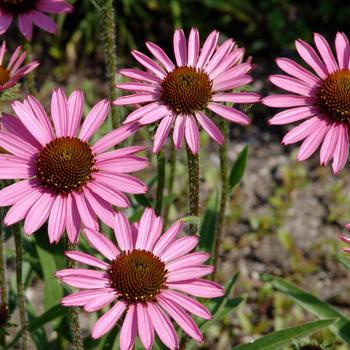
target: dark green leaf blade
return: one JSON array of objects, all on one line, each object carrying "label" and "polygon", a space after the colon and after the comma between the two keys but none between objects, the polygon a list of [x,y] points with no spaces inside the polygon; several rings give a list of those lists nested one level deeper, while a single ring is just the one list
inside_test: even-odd
[{"label": "dark green leaf blade", "polygon": [[245,146],[238,156],[231,169],[229,179],[229,189],[232,190],[241,180],[244,174],[246,168],[248,157],[248,146]]}]

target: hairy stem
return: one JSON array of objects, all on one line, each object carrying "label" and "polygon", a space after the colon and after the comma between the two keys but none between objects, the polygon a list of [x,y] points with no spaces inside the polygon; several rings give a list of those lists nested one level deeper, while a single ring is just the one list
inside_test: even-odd
[{"label": "hairy stem", "polygon": [[[188,193],[189,211],[189,215],[199,217],[199,158],[198,154],[194,155],[186,144],[187,155],[188,167]],[[196,234],[198,230],[198,224],[190,224],[190,234]]]},{"label": "hairy stem", "polygon": [[[72,330],[73,343],[75,350],[82,350],[84,349],[83,344],[80,327],[79,314],[79,308],[77,307],[72,307],[71,310],[70,314],[71,332]],[[71,269],[76,267],[76,263],[75,261],[68,258],[67,259],[67,266],[70,270]],[[67,250],[75,250],[76,245],[68,241],[67,244]]]},{"label": "hairy stem", "polygon": [[162,148],[157,155],[157,187],[156,200],[155,211],[158,216],[162,215],[161,214],[163,201],[163,197],[165,181],[165,158],[164,151]]},{"label": "hairy stem", "polygon": [[[3,225],[4,212],[4,208],[0,208],[0,284],[1,302],[1,306],[6,305],[7,305],[7,301],[6,270],[6,263],[4,246],[5,242],[5,233]],[[0,349],[1,347],[5,348],[6,344],[6,336],[3,332],[0,335]],[[4,188],[4,181],[0,181],[0,188]]]},{"label": "hairy stem", "polygon": [[220,148],[219,152],[220,156],[220,164],[221,186],[221,193],[220,206],[218,214],[216,223],[215,238],[214,250],[213,255],[213,264],[215,268],[212,278],[215,280],[219,263],[219,258],[220,248],[222,244],[222,237],[224,228],[225,220],[225,216],[228,198],[228,157],[227,146],[229,130],[229,123],[221,119],[220,120],[220,128],[224,136],[225,140],[224,144]]},{"label": "hairy stem", "polygon": [[28,324],[25,307],[25,300],[23,278],[23,255],[22,246],[21,233],[20,224],[16,224],[14,227],[14,234],[16,257],[16,270],[17,292],[17,301],[19,310],[21,327],[23,331],[22,336],[22,343],[21,350],[27,350],[28,348],[29,339]]},{"label": "hairy stem", "polygon": [[[27,76],[27,84],[28,90],[30,94],[36,96],[37,94],[37,92],[35,84],[35,78],[34,71],[31,71]],[[25,40],[23,46],[27,54],[26,57],[26,63],[29,64],[32,58],[32,49],[31,42],[27,40]]]},{"label": "hairy stem", "polygon": [[[172,143],[171,150],[171,151],[169,163],[170,167],[168,181],[167,187],[168,189],[168,195],[171,195],[173,191],[174,182],[176,170],[176,162],[177,152],[174,145]],[[168,221],[168,217],[170,208],[170,204],[166,206],[164,217],[164,226],[167,227]]]},{"label": "hairy stem", "polygon": [[[101,31],[102,39],[104,46],[105,55],[106,73],[108,81],[109,96],[112,101],[118,97],[118,91],[115,86],[117,83],[116,72],[117,66],[116,43],[115,15],[114,0],[95,0],[94,3],[96,3],[100,14]],[[120,126],[120,119],[117,108],[114,106],[112,106],[111,111],[112,118],[113,128],[116,128]]]}]

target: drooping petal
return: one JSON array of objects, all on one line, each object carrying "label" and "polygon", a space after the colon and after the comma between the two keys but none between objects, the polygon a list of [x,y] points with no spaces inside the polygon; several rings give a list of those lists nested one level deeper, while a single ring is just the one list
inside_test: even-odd
[{"label": "drooping petal", "polygon": [[180,149],[184,138],[185,122],[185,117],[181,115],[178,115],[175,120],[175,123],[173,133],[173,140],[175,147],[176,151]]},{"label": "drooping petal", "polygon": [[26,39],[30,41],[32,39],[33,23],[30,15],[26,13],[20,13],[18,17],[18,25],[20,30],[25,37]]},{"label": "drooping petal", "polygon": [[116,292],[115,291],[111,293],[107,293],[102,296],[99,297],[91,300],[87,302],[84,306],[84,310],[88,312],[93,312],[101,309],[105,307],[115,301],[118,297]]},{"label": "drooping petal", "polygon": [[141,303],[137,303],[136,306],[137,310],[138,332],[141,341],[145,349],[151,349],[152,346],[154,342],[154,330],[152,322],[150,319],[147,306]]},{"label": "drooping petal", "polygon": [[49,0],[39,0],[36,5],[37,9],[41,11],[58,14],[61,13],[67,13],[72,11],[73,10],[73,6],[65,1]]},{"label": "drooping petal", "polygon": [[62,235],[65,227],[67,210],[66,205],[67,205],[66,198],[64,198],[59,194],[55,199],[52,207],[48,222],[48,232],[50,243],[58,242]]},{"label": "drooping petal", "polygon": [[349,150],[349,143],[348,126],[344,124],[340,124],[339,127],[339,138],[336,145],[334,152],[332,167],[335,174],[339,173],[345,165],[348,158]]},{"label": "drooping petal", "polygon": [[199,149],[199,132],[198,127],[196,121],[191,115],[187,115],[186,117],[185,124],[185,135],[186,141],[193,154],[197,154]]},{"label": "drooping petal", "polygon": [[320,160],[321,164],[326,165],[327,165],[331,158],[333,157],[337,142],[339,139],[339,133],[340,129],[338,123],[333,123],[327,133],[322,144],[320,152]]},{"label": "drooping petal", "polygon": [[61,299],[61,304],[65,306],[82,306],[86,304],[88,302],[92,300],[95,300],[96,298],[103,297],[107,294],[113,293],[115,289],[109,288],[103,288],[101,289],[96,289],[86,290],[78,292],[68,295]]},{"label": "drooping petal", "polygon": [[31,10],[33,11],[30,11],[30,16],[35,25],[47,32],[54,34],[57,30],[57,26],[53,19],[39,11],[35,10]]},{"label": "drooping petal", "polygon": [[7,30],[11,24],[13,19],[13,16],[9,14],[5,13],[4,12],[0,10],[0,35],[4,34]]},{"label": "drooping petal", "polygon": [[97,220],[96,215],[93,211],[90,204],[89,203],[86,199],[83,193],[71,192],[74,197],[77,208],[81,219],[85,227],[92,228],[97,230],[98,228],[98,224]]},{"label": "drooping petal", "polygon": [[250,124],[250,120],[248,116],[244,113],[234,108],[227,106],[215,103],[216,102],[211,102],[208,104],[208,108],[214,112],[218,114],[224,118],[232,122],[243,125],[248,125]]},{"label": "drooping petal", "polygon": [[162,119],[159,125],[155,134],[154,139],[153,153],[158,153],[162,147],[166,140],[168,136],[175,117],[171,115],[168,115]]},{"label": "drooping petal", "polygon": [[28,180],[24,180],[7,186],[1,190],[0,191],[0,206],[10,206],[26,197],[28,193],[32,188],[34,185],[33,180],[29,179]]},{"label": "drooping petal", "polygon": [[81,219],[79,213],[76,203],[76,202],[72,194],[68,194],[67,199],[67,204],[66,223],[66,227],[68,238],[71,243],[76,243],[79,237],[81,223]]},{"label": "drooping petal", "polygon": [[196,117],[198,121],[201,126],[214,141],[220,144],[223,144],[225,140],[224,137],[218,127],[212,122],[210,118],[209,118],[202,112],[196,112]]},{"label": "drooping petal", "polygon": [[123,350],[132,350],[134,345],[138,327],[137,318],[136,305],[131,304],[128,308],[127,313],[122,326],[120,333],[120,349]]}]

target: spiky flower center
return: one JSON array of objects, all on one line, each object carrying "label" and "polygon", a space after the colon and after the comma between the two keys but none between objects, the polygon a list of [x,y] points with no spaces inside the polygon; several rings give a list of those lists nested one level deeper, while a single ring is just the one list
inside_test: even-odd
[{"label": "spiky flower center", "polygon": [[196,111],[203,110],[207,105],[209,103],[212,96],[212,82],[209,77],[208,74],[203,71],[192,67],[183,66],[176,68],[165,77],[162,81],[160,90],[161,96],[161,100],[170,107],[177,114],[192,114]]},{"label": "spiky flower center", "polygon": [[122,252],[111,264],[109,268],[110,281],[111,287],[115,289],[120,295],[120,299],[130,303],[145,302],[154,300],[156,296],[164,285],[166,278],[165,276],[167,272],[165,265],[160,259],[149,251],[137,249],[129,252]]},{"label": "spiky flower center", "polygon": [[42,185],[50,188],[60,194],[67,194],[72,191],[79,191],[92,178],[93,166],[95,162],[93,154],[91,149],[87,142],[81,140],[75,137],[61,137],[55,139],[46,145],[40,152],[37,158],[36,164],[38,177],[41,181]]},{"label": "spiky flower center", "polygon": [[350,122],[350,70],[344,69],[333,73],[326,78],[322,83],[319,90],[319,101],[321,109],[329,116],[332,120],[340,122]]},{"label": "spiky flower center", "polygon": [[36,8],[36,4],[38,0],[0,0],[0,7],[4,9],[8,12],[12,14],[24,13]]},{"label": "spiky flower center", "polygon": [[6,83],[10,80],[10,73],[7,69],[0,65],[0,85],[4,85]]}]

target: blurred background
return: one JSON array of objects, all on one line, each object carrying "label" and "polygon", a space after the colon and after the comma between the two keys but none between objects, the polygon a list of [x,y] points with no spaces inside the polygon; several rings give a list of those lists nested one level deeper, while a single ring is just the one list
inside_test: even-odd
[{"label": "blurred background", "polygon": [[[207,341],[203,349],[227,349],[273,331],[312,320],[313,316],[295,303],[287,296],[275,290],[272,284],[264,281],[263,274],[267,273],[286,278],[350,315],[350,293],[349,274],[336,256],[342,251],[337,236],[345,231],[343,225],[350,221],[350,193],[349,164],[338,176],[334,176],[330,168],[320,167],[317,154],[301,164],[295,161],[297,146],[283,147],[280,142],[288,127],[269,127],[266,122],[278,111],[258,105],[248,110],[253,122],[247,129],[231,124],[229,154],[231,165],[245,146],[249,147],[248,165],[241,183],[233,189],[228,209],[224,241],[221,253],[222,264],[218,274],[219,282],[224,283],[237,272],[241,272],[232,295],[244,295],[245,301],[219,323],[210,326],[206,333]],[[312,44],[313,31],[321,33],[333,44],[336,32],[341,30],[350,36],[350,8],[346,1],[238,0],[153,0],[115,0],[118,68],[137,65],[129,53],[134,48],[146,53],[145,41],[157,42],[172,58],[172,36],[175,28],[183,28],[187,34],[192,27],[198,27],[202,41],[214,29],[221,31],[221,39],[234,38],[239,46],[246,48],[246,57],[251,56],[255,65],[253,90],[265,95],[275,90],[267,79],[269,74],[278,72],[274,59],[281,56],[294,59],[301,63],[294,49],[294,40],[300,38]],[[88,106],[108,95],[108,84],[105,75],[104,54],[100,34],[98,13],[92,2],[85,0],[73,1],[75,9],[71,15],[59,17],[60,35],[51,36],[36,29],[33,41],[33,57],[43,62],[36,72],[36,81],[41,101],[48,107],[52,89],[60,85],[68,91],[78,88],[84,89]],[[212,203],[219,188],[219,165],[218,148],[202,134],[201,169],[202,184],[201,209],[204,213]],[[186,215],[186,171],[185,152],[183,148],[178,154],[174,192],[167,194],[170,222]],[[141,175],[150,185],[150,200],[155,199],[155,157],[151,153],[151,140],[148,130],[144,130],[136,136],[135,144],[147,144],[152,167]],[[313,336],[325,348],[348,349],[328,330]],[[37,305],[43,297],[42,282],[34,277],[31,281],[28,297]],[[7,36],[9,45],[14,48],[20,39],[16,27]],[[135,203],[129,214],[137,217],[140,210]],[[29,260],[39,256],[35,252],[31,255],[29,247],[26,255]],[[93,322],[85,320],[84,335],[89,336],[88,324]],[[119,108],[122,119],[131,110]],[[301,349],[304,343],[299,343],[293,348]]]}]

